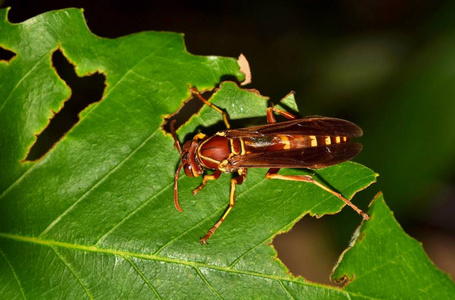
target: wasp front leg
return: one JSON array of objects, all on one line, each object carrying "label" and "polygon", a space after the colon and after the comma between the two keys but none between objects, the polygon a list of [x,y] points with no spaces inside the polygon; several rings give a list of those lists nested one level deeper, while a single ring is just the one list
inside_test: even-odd
[{"label": "wasp front leg", "polygon": [[224,123],[225,123],[227,129],[231,128],[230,127],[230,125],[227,113],[215,105],[209,102],[209,101],[202,97],[199,91],[196,87],[192,87],[194,88],[191,88],[191,93],[194,95],[205,104],[207,105],[222,115]]},{"label": "wasp front leg", "polygon": [[339,193],[333,190],[317,181],[310,175],[282,175],[278,174],[279,168],[272,168],[267,171],[266,178],[269,179],[278,179],[282,180],[295,181],[306,182],[311,183],[319,187],[335,196],[344,202],[360,215],[362,216],[364,220],[368,220],[369,216],[361,210],[350,201],[343,196]]},{"label": "wasp front leg", "polygon": [[209,181],[216,180],[220,177],[222,173],[220,170],[216,170],[213,174],[208,175],[204,175],[201,185],[200,185],[192,191],[193,195],[196,195],[199,191],[203,189],[208,182]]},{"label": "wasp front leg", "polygon": [[215,224],[200,241],[202,245],[203,244],[206,244],[208,239],[209,239],[225,219],[230,212],[234,206],[235,202],[235,193],[236,185],[239,185],[243,183],[246,177],[247,171],[247,169],[239,169],[238,172],[239,176],[235,177],[236,178],[231,179],[231,185],[229,202],[229,206],[221,217]]}]

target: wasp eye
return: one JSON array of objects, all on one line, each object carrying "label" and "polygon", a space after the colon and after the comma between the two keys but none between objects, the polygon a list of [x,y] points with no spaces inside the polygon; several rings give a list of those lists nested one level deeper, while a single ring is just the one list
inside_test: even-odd
[{"label": "wasp eye", "polygon": [[184,171],[186,175],[186,176],[190,177],[194,177],[193,171],[192,170],[192,166],[189,164],[185,164],[184,167]]}]

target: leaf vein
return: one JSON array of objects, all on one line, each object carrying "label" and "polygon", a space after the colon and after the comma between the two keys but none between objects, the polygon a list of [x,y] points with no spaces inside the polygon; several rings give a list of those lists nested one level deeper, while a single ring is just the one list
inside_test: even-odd
[{"label": "leaf vein", "polygon": [[191,227],[183,231],[178,235],[170,240],[153,253],[154,255],[158,255],[160,252],[171,244],[178,239],[199,226],[210,218],[216,214],[220,214],[220,211],[225,207],[223,206],[211,214],[206,218],[204,218],[197,223]]},{"label": "leaf vein", "polygon": [[84,290],[87,295],[90,299],[94,299],[87,287],[84,285],[82,281],[73,269],[69,264],[57,250],[54,246],[50,246],[50,247],[54,252],[57,256],[64,264],[69,270],[73,275]]},{"label": "leaf vein", "polygon": [[[206,217],[200,220],[199,222],[192,226],[187,229],[177,236],[173,238],[170,240],[156,251],[153,253],[156,255],[175,241],[189,232],[200,226],[203,223],[212,218],[212,216],[221,214],[221,211],[225,210],[227,206],[223,205],[214,211],[213,213]],[[242,195],[246,192],[250,190],[257,185],[265,181],[265,177],[253,185],[249,187],[244,191],[243,191],[236,196],[237,199],[240,199]]]},{"label": "leaf vein", "polygon": [[137,265],[127,256],[124,256],[124,259],[130,263],[130,264],[139,275],[142,279],[147,285],[154,293],[159,299],[162,299],[162,297],[161,297],[156,289],[151,283],[145,276],[141,271]]},{"label": "leaf vein", "polygon": [[101,236],[95,244],[95,245],[99,245],[100,242],[108,236],[126,221],[129,219],[144,207],[150,203],[150,202],[161,194],[173,185],[173,183],[171,183],[162,188],[162,189],[150,197],[144,202],[134,209],[132,212],[122,219],[115,225],[102,236]]},{"label": "leaf vein", "polygon": [[204,282],[212,291],[218,298],[223,299],[223,298],[209,282],[202,273],[198,267],[193,267],[196,271],[197,273]]},{"label": "leaf vein", "polygon": [[416,250],[417,247],[415,245],[414,247],[409,249],[406,251],[401,253],[397,256],[394,257],[394,258],[387,261],[375,267],[370,269],[366,272],[361,275],[354,278],[354,280],[358,280],[363,277],[375,271],[392,263],[398,259],[402,257],[415,250]]},{"label": "leaf vein", "polygon": [[291,299],[296,299],[289,291],[286,287],[281,280],[278,280],[278,282],[280,286],[286,293]]},{"label": "leaf vein", "polygon": [[21,283],[12,265],[8,259],[5,253],[0,249],[0,253],[6,262],[12,273],[18,285],[22,295],[24,299],[27,299]]},{"label": "leaf vein", "polygon": [[154,51],[150,53],[141,59],[125,72],[117,81],[106,93],[103,98],[107,97],[117,86],[119,83],[123,81],[130,72],[132,72],[137,73],[133,71],[135,67],[139,65],[144,61],[151,57],[152,56],[161,49],[166,47],[172,40],[173,39],[169,39],[169,40],[163,43],[158,47],[156,47]]},{"label": "leaf vein", "polygon": [[17,83],[11,91],[0,108],[0,112],[2,111],[6,104],[9,100],[14,92],[20,85],[35,69],[41,62],[44,58],[48,56],[48,53],[46,53],[46,54],[39,58],[33,66],[33,67],[29,69],[29,70]]},{"label": "leaf vein", "polygon": [[[236,264],[245,256],[258,247],[275,236],[279,234],[273,233],[246,251],[232,262],[229,266],[229,268],[231,268]],[[315,207],[319,205],[319,203],[314,206],[308,209],[307,211],[300,215],[288,224],[285,225],[276,231],[276,232],[280,232],[282,231],[291,224],[295,224],[297,222],[307,214]]]},{"label": "leaf vein", "polygon": [[159,129],[159,126],[155,131],[148,136],[143,142],[127,155],[123,160],[118,163],[102,177],[93,185],[82,195],[70,206],[62,213],[49,224],[46,229],[39,234],[39,237],[46,235],[56,224],[72,210],[76,207],[76,205],[85,199],[87,195],[88,195],[105,181],[114,173],[135,154],[152,138]]}]

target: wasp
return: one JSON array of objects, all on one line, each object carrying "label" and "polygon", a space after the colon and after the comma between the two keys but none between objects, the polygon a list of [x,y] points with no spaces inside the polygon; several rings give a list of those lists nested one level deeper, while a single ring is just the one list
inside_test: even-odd
[{"label": "wasp", "polygon": [[[362,136],[362,129],[353,123],[342,119],[318,116],[299,118],[288,112],[271,106],[267,110],[267,124],[258,126],[236,129],[231,129],[227,113],[204,98],[194,86],[190,91],[201,101],[221,114],[227,129],[219,132],[212,136],[199,133],[191,140],[184,143],[182,148],[175,131],[175,119],[170,123],[171,133],[175,142],[175,146],[181,157],[181,162],[176,171],[174,179],[174,203],[177,210],[182,212],[178,199],[178,181],[180,172],[183,167],[186,176],[195,177],[203,175],[205,169],[215,170],[212,174],[204,175],[201,184],[192,191],[195,196],[208,182],[219,178],[222,173],[235,173],[239,174],[230,180],[230,188],[229,205],[221,217],[199,242],[204,245],[230,213],[235,203],[235,194],[236,186],[244,182],[249,168],[269,168],[266,174],[266,179],[276,179],[311,183],[337,197],[353,209],[367,221],[368,215],[339,193],[314,179],[312,175],[282,175],[278,173],[281,168],[294,168],[317,169],[339,164],[352,159],[362,150],[362,144],[350,142],[354,138]],[[276,123],[274,112],[289,120]]]}]

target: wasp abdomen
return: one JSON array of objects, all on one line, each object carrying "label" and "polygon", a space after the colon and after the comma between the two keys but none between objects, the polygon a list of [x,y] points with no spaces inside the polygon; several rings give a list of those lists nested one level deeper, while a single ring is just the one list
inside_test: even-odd
[{"label": "wasp abdomen", "polygon": [[283,135],[251,137],[244,137],[242,138],[244,145],[246,154],[264,152],[270,152],[294,149],[327,146],[335,144],[341,144],[346,143],[350,140],[344,136],[327,136],[305,135],[284,135]]}]

